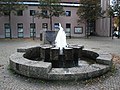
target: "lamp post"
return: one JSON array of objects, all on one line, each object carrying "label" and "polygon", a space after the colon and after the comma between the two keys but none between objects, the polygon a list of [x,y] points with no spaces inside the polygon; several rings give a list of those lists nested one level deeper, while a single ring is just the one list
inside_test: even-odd
[{"label": "lamp post", "polygon": [[50,3],[50,13],[49,11],[50,15],[50,28],[52,31],[52,20],[51,9],[51,2],[52,4],[51,0],[49,1]]},{"label": "lamp post", "polygon": [[34,35],[35,31],[34,33],[35,26],[34,21],[35,15],[35,11],[33,11],[32,13],[32,17],[33,29],[33,33],[32,31],[33,35],[33,41],[35,39]]},{"label": "lamp post", "polygon": [[119,24],[118,22],[119,27],[118,34],[118,38],[120,38],[119,34],[120,36],[120,9],[119,0],[117,0],[118,8],[118,14]]},{"label": "lamp post", "polygon": [[120,9],[119,12],[119,24],[118,35],[118,40],[120,36],[119,37],[120,33]]},{"label": "lamp post", "polygon": [[11,11],[12,9],[11,4],[11,0],[8,1],[10,2],[7,2],[9,6],[8,5],[9,9],[8,8],[9,12],[9,21],[10,33],[10,39],[12,39],[12,35],[11,22]]}]

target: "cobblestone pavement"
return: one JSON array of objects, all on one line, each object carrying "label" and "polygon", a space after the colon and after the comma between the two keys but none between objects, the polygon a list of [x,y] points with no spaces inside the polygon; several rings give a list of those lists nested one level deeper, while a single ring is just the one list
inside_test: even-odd
[{"label": "cobblestone pavement", "polygon": [[[13,40],[5,39],[0,39],[0,90],[120,90],[120,64],[115,63],[115,68],[110,72],[100,77],[84,81],[78,81],[80,80],[74,81],[49,81],[41,80],[37,79],[29,78],[16,74],[10,70],[9,69],[9,56],[13,53],[15,53],[18,47],[37,45],[41,44],[44,42],[37,40],[33,41],[32,39],[11,39]],[[77,44],[84,45],[85,48],[97,50],[104,52],[106,52],[119,56],[120,54],[120,39],[113,39],[106,37],[92,37],[88,39],[83,38],[67,39],[67,42],[73,44]]]}]

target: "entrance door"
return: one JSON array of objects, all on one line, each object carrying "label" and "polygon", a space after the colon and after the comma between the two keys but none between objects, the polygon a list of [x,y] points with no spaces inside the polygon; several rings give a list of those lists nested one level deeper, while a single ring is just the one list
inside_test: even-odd
[{"label": "entrance door", "polygon": [[95,21],[89,21],[88,24],[88,32],[87,30],[88,34],[89,35],[95,35]]},{"label": "entrance door", "polygon": [[67,37],[71,37],[71,24],[70,23],[66,23],[66,31],[65,29],[66,35]]},{"label": "entrance door", "polygon": [[30,23],[30,36],[31,38],[35,38],[36,36],[36,30],[35,23]]},{"label": "entrance door", "polygon": [[24,36],[24,34],[23,31],[24,33],[23,28],[23,23],[19,23],[17,24],[18,32],[18,38],[23,38]]},{"label": "entrance door", "polygon": [[5,31],[5,38],[10,38],[10,24],[9,23],[5,23],[4,25]]}]

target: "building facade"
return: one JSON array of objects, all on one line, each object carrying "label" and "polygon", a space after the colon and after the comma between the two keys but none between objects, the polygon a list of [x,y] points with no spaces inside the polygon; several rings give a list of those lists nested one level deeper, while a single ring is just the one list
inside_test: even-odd
[{"label": "building facade", "polygon": [[[23,11],[17,13],[17,15],[11,14],[11,33],[10,30],[9,21],[9,17],[5,15],[0,17],[0,38],[10,38],[10,32],[12,38],[32,38],[33,36],[33,35],[37,38],[39,38],[42,33],[46,30],[50,30],[50,26],[49,21],[50,23],[49,19],[38,18],[33,16],[32,13],[32,12],[37,11],[39,11],[37,4],[34,4],[38,2],[36,2],[33,4],[34,0],[33,1],[33,2],[27,2],[28,8]],[[76,13],[78,9],[78,1],[80,0],[71,0],[71,2],[68,0],[62,0],[62,2],[64,5],[64,9],[66,13],[66,15],[65,16],[53,17],[52,26],[53,30],[57,30],[58,23],[61,23],[65,31],[67,36],[76,37],[84,37],[85,35],[85,23],[77,23],[78,18],[79,19]],[[95,33],[96,31],[97,35],[104,36],[110,36],[110,19],[106,16],[107,17],[103,19],[103,18],[97,20],[96,23],[95,28]],[[108,4],[109,6],[109,0],[101,0],[101,5],[104,11],[105,9],[106,11]],[[33,31],[34,29],[34,33]]]},{"label": "building facade", "polygon": [[[96,33],[100,36],[111,36],[112,30],[112,26],[111,25],[113,24],[110,23],[110,19],[107,15],[107,12],[104,16],[104,18],[99,18],[101,19],[96,20]],[[110,6],[110,0],[101,0],[101,4],[102,10],[106,11],[108,7],[109,4]]]}]

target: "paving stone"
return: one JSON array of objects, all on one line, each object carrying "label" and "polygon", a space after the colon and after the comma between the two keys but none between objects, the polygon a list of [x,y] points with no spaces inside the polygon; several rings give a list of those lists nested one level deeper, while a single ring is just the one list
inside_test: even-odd
[{"label": "paving stone", "polygon": [[[5,40],[0,40],[0,64],[3,65],[4,65],[4,69],[1,69],[1,66],[0,69],[0,90],[120,90],[120,65],[118,64],[115,65],[116,69],[114,73],[110,74],[111,73],[106,74],[106,77],[104,78],[99,77],[102,82],[101,82],[96,78],[92,80],[91,79],[92,83],[88,83],[91,81],[89,79],[88,82],[84,81],[64,81],[47,81],[35,79],[29,78],[29,80],[25,77],[10,73],[10,72],[8,69],[9,60],[9,56],[13,53],[15,53],[17,48],[19,47],[23,47],[24,46],[29,45],[29,46],[38,44],[43,43],[38,40],[32,41],[34,40],[18,39],[20,40],[13,39],[11,40],[7,39]],[[111,53],[115,54],[120,55],[120,49],[119,51],[120,45],[120,40],[118,39],[113,39],[105,37],[91,37],[88,39],[81,38],[67,39],[67,42],[72,44],[76,43],[82,45],[80,44],[84,45],[85,48],[92,48],[93,51],[93,48],[100,48],[98,49],[94,49],[95,51],[99,51]],[[5,78],[3,77],[7,75],[10,77],[6,78]]]}]

